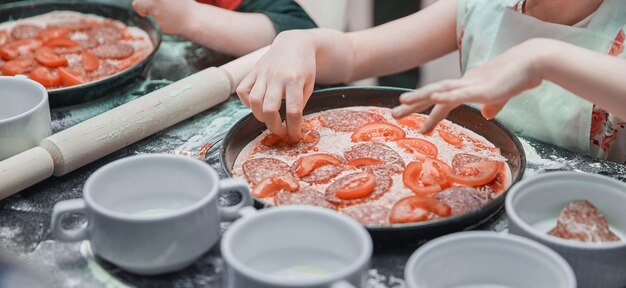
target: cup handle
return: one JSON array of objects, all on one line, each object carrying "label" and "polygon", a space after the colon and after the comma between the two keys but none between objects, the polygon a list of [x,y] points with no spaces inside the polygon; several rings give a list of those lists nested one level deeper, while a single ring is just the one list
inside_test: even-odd
[{"label": "cup handle", "polygon": [[87,239],[87,225],[82,227],[69,230],[62,228],[61,224],[64,218],[70,213],[84,211],[86,207],[85,201],[82,199],[74,199],[72,200],[63,201],[56,203],[52,211],[51,228],[53,237],[60,241],[67,242],[78,241]]},{"label": "cup handle", "polygon": [[250,193],[250,189],[246,181],[240,178],[228,178],[220,180],[219,190],[220,192],[231,191],[236,191],[240,193],[242,197],[242,201],[235,205],[226,207],[220,207],[220,213],[222,221],[232,221],[237,219],[242,216],[241,209],[247,206],[253,206],[253,201]]},{"label": "cup handle", "polygon": [[349,282],[344,280],[345,281],[339,281],[331,284],[330,288],[357,288],[357,287],[353,285],[353,284]]}]

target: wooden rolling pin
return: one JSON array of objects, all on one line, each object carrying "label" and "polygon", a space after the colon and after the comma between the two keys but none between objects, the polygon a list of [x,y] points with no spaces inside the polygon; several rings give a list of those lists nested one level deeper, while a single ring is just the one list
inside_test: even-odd
[{"label": "wooden rolling pin", "polygon": [[[225,101],[232,91],[233,81],[228,74],[217,68],[212,67],[192,75],[146,95],[99,115],[42,140],[39,146],[0,162],[0,199],[5,198],[53,175],[59,176],[64,175],[91,162],[182,121]],[[241,79],[247,69],[236,64],[230,64],[240,75],[233,75],[235,79]]]}]

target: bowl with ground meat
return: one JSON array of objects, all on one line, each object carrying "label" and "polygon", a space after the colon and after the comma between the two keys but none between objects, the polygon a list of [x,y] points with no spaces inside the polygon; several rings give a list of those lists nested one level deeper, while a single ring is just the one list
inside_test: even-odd
[{"label": "bowl with ground meat", "polygon": [[574,270],[580,287],[626,287],[626,248],[626,183],[601,175],[575,172],[555,172],[536,176],[521,181],[510,190],[505,201],[505,205],[510,233],[526,237],[546,245],[562,255],[570,264]]}]

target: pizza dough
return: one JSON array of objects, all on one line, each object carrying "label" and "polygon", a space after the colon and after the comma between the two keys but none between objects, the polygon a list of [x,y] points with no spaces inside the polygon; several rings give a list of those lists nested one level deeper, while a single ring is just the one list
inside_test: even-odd
[{"label": "pizza dough", "polygon": [[[237,157],[232,171],[234,176],[244,176],[253,187],[266,177],[288,176],[297,179],[300,184],[299,190],[294,192],[282,190],[271,196],[259,200],[271,205],[311,205],[329,208],[350,216],[365,225],[392,225],[389,219],[394,205],[401,200],[417,195],[403,183],[408,163],[420,162],[424,172],[435,167],[442,173],[466,173],[468,164],[485,162],[498,165],[497,175],[493,174],[489,183],[473,187],[450,182],[443,179],[426,177],[420,180],[423,186],[429,185],[434,181],[441,181],[440,189],[427,199],[412,199],[402,203],[436,203],[437,211],[424,207],[412,207],[408,210],[426,215],[421,222],[470,212],[483,206],[506,190],[511,183],[511,172],[498,148],[476,133],[445,120],[436,129],[446,132],[445,139],[438,133],[423,135],[419,133],[419,121],[426,119],[426,115],[414,114],[408,118],[397,120],[392,117],[390,109],[377,107],[350,107],[321,112],[305,116],[303,124],[310,137],[301,143],[290,144],[283,139],[266,131],[249,143]],[[363,177],[364,173],[371,173],[376,181],[368,193],[342,199],[337,193],[358,184],[358,176]],[[414,143],[428,142],[428,147],[416,147],[412,150],[400,147],[398,137],[420,139]],[[305,165],[299,162],[306,156],[314,159],[316,154],[329,155],[339,160],[332,164],[320,157],[319,161],[308,161]],[[353,138],[353,132],[366,130],[365,137]],[[391,135],[387,127],[403,130]],[[432,148],[437,153],[421,153]],[[450,216],[440,211],[451,211]],[[358,139],[371,139],[364,142]],[[429,158],[436,155],[436,159]]]}]

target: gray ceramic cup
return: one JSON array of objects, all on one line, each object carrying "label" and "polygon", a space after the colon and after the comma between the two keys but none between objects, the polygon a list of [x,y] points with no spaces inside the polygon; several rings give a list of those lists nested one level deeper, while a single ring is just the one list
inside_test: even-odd
[{"label": "gray ceramic cup", "polygon": [[[552,172],[532,177],[524,180],[515,185],[508,193],[505,203],[510,233],[520,235],[539,242],[553,249],[565,258],[574,270],[580,287],[626,288],[626,184],[617,180],[604,176],[586,173],[570,172]],[[556,219],[564,206],[574,200],[587,200],[597,207],[607,220],[611,229],[621,237],[621,241],[601,243],[586,243],[554,237],[546,233],[556,225]]]},{"label": "gray ceramic cup", "polygon": [[25,77],[21,76],[7,77],[9,76],[0,76],[0,161],[39,145],[41,140],[51,135],[51,120],[49,107],[47,90],[40,84]]},{"label": "gray ceramic cup", "polygon": [[[216,172],[204,162],[190,158],[180,156],[157,154],[150,154],[125,158],[106,165],[92,174],[86,182],[83,190],[84,198],[59,202],[54,206],[51,227],[54,238],[61,241],[90,240],[92,248],[95,254],[127,271],[139,274],[158,274],[179,270],[191,264],[214,245],[218,241],[220,234],[220,221],[230,221],[239,217],[239,211],[242,207],[253,205],[248,185],[243,179],[233,178],[220,180]],[[69,213],[81,211],[86,213],[88,221],[86,226],[72,230],[65,230],[62,223]],[[229,207],[219,207],[218,202],[218,193],[225,191],[238,191],[242,196],[242,200],[239,204]]]},{"label": "gray ceramic cup", "polygon": [[[372,239],[362,225],[348,217],[327,209],[305,206],[282,206],[270,208],[245,216],[229,227],[221,241],[221,250],[228,267],[227,278],[229,288],[268,288],[272,287],[309,288],[334,288],[365,287],[372,251]],[[245,212],[252,211],[246,207]]]},{"label": "gray ceramic cup", "polygon": [[405,279],[409,288],[541,288],[576,288],[576,280],[572,269],[564,259],[556,253],[543,245],[522,237],[485,231],[472,231],[452,234],[438,238],[427,243],[418,249],[410,258],[405,268]]}]

